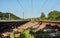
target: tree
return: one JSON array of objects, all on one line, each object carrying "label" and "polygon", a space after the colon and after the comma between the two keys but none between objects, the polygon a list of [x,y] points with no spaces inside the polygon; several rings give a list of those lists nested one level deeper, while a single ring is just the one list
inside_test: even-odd
[{"label": "tree", "polygon": [[46,18],[44,12],[42,12],[40,18],[41,20],[45,20]]},{"label": "tree", "polygon": [[56,20],[60,20],[60,14],[58,14],[58,17],[57,15]]},{"label": "tree", "polygon": [[60,12],[55,10],[53,11],[51,11],[48,15],[48,20],[60,20]]}]

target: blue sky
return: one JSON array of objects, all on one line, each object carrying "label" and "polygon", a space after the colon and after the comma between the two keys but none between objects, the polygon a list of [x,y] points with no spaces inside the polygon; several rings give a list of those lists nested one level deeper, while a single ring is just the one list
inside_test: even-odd
[{"label": "blue sky", "polygon": [[60,11],[60,0],[17,0],[19,1],[15,0],[0,0],[0,11],[6,13],[4,12],[9,12],[14,14],[19,17],[23,18],[23,11],[24,13],[24,18],[27,18],[38,17],[42,14],[40,13],[43,12],[47,15],[50,11],[55,10],[56,10]]}]

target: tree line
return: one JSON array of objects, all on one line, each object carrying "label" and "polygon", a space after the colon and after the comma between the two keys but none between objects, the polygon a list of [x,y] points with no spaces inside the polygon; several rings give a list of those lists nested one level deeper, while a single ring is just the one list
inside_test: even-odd
[{"label": "tree line", "polygon": [[[20,20],[22,19],[17,16],[11,13],[7,12],[6,13],[0,12],[0,20],[10,20],[8,19],[13,20]],[[9,17],[10,17],[10,18],[9,19]]]},{"label": "tree line", "polygon": [[[54,11],[49,12],[47,16],[46,18],[46,16],[43,11],[42,13],[41,11],[41,16],[36,18],[28,18],[23,20],[33,20],[31,21],[40,20],[60,20],[60,11],[52,10]],[[0,12],[0,20],[9,20],[9,13],[10,15],[10,20],[20,20],[24,18],[21,18],[11,13],[7,12],[6,13]]]},{"label": "tree line", "polygon": [[54,11],[49,12],[46,18],[46,14],[45,16],[44,12],[41,13],[40,20],[60,20],[60,11],[58,11],[54,10]]},{"label": "tree line", "polygon": [[60,11],[52,10],[54,11],[49,12],[46,16],[44,12],[41,12],[41,13],[40,17],[34,18],[29,18],[25,20],[35,21],[44,20],[60,20]]}]

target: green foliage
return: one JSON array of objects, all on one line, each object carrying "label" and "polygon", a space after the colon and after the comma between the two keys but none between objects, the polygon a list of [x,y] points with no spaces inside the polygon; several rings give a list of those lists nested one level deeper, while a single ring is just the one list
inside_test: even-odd
[{"label": "green foliage", "polygon": [[29,38],[30,37],[29,30],[24,30],[23,34],[24,33],[25,34],[25,38]]},{"label": "green foliage", "polygon": [[11,38],[15,38],[15,34],[13,33],[11,33],[10,36]]},{"label": "green foliage", "polygon": [[35,38],[40,38],[44,37],[43,34],[44,32],[41,30],[37,31],[35,33]]},{"label": "green foliage", "polygon": [[41,16],[41,18],[45,17],[45,15],[42,11]]},{"label": "green foliage", "polygon": [[20,36],[20,38],[34,38],[34,36],[30,34],[30,29],[26,29],[28,30],[24,30]]},{"label": "green foliage", "polygon": [[56,10],[52,11],[48,14],[48,20],[60,20],[60,12],[58,11],[54,11]]},{"label": "green foliage", "polygon": [[[57,38],[58,37],[59,38],[59,36],[57,36],[53,37],[49,36],[49,33],[42,31],[44,30],[39,30],[35,32],[30,29],[27,29],[22,32],[21,33],[19,38]],[[13,32],[10,36],[11,38],[15,38],[15,36]]]},{"label": "green foliage", "polygon": [[46,17],[44,13],[42,11],[40,18],[40,20],[46,20]]},{"label": "green foliage", "polygon": [[22,33],[20,36],[20,38],[25,38],[25,35]]},{"label": "green foliage", "polygon": [[54,11],[49,12],[47,16],[47,18],[44,13],[45,12],[42,12],[40,17],[34,18],[30,18],[27,20],[34,21],[45,20],[60,20],[60,11],[58,11],[54,10]]},{"label": "green foliage", "polygon": [[21,20],[21,18],[20,18],[15,15],[11,13],[7,12],[6,13],[0,12],[0,20],[9,20],[9,13],[10,15],[10,20]]},{"label": "green foliage", "polygon": [[51,37],[47,34],[49,33],[43,34],[46,33],[42,30],[41,30],[34,32],[32,30],[28,29],[29,30],[24,30],[22,34],[21,33],[20,38],[49,38]]}]

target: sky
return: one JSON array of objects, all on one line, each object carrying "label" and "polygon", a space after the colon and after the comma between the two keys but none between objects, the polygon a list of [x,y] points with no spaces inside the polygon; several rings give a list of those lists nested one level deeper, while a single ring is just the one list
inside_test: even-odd
[{"label": "sky", "polygon": [[12,13],[19,17],[23,18],[23,12],[24,14],[24,18],[29,18],[40,17],[42,11],[43,12],[44,12],[47,17],[47,14],[51,11],[55,10],[60,11],[60,0],[0,0],[0,12],[2,12],[6,13],[7,12]]}]

